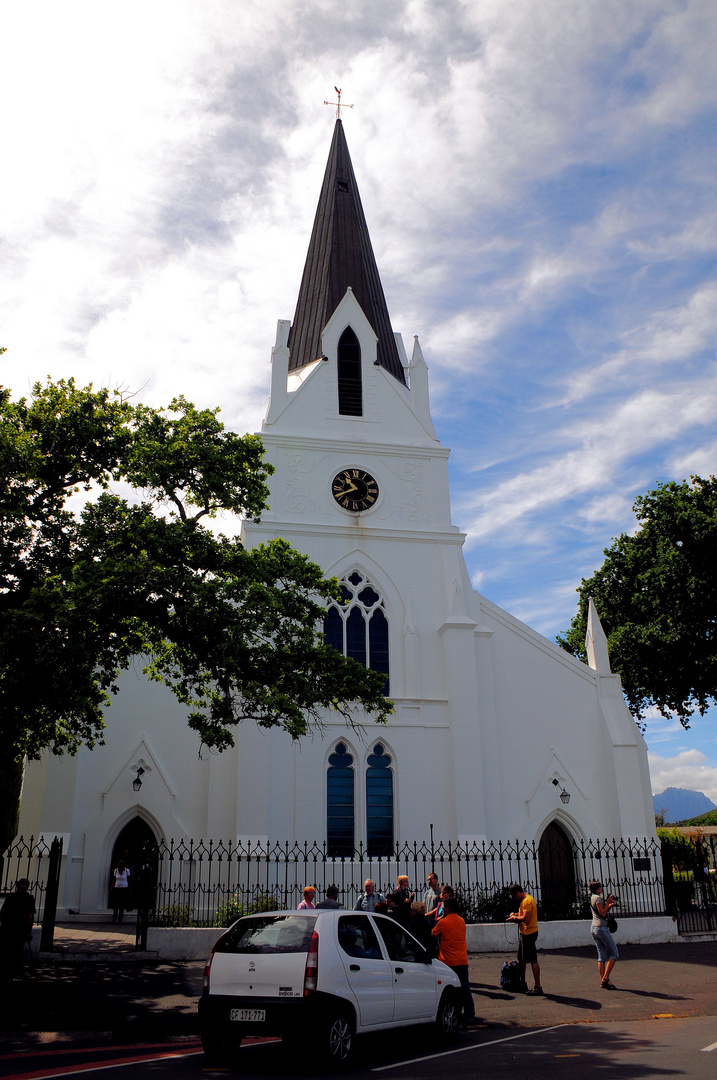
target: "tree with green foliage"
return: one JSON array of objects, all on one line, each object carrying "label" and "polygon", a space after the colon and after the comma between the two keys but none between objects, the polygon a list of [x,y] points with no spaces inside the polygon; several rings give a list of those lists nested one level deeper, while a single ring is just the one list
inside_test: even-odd
[{"label": "tree with green foliage", "polygon": [[589,579],[583,579],[579,588],[579,610],[566,634],[556,640],[565,650],[586,659],[585,641],[589,597],[593,598],[607,638],[612,668],[620,674],[628,705],[637,721],[644,724],[646,711],[653,707],[666,716],[677,716],[686,729],[695,711],[703,714],[717,697],[717,479],[692,476],[690,481],[664,483],[635,501],[633,508],[640,525],[634,534],[621,534],[605,552],[603,566]]},{"label": "tree with green foliage", "polygon": [[717,810],[710,810],[704,814],[678,823],[682,826],[689,827],[713,827],[717,826]]},{"label": "tree with green foliage", "polygon": [[225,431],[216,410],[198,410],[181,396],[164,409],[135,404],[118,392],[50,381],[34,386],[31,399],[11,400],[10,390],[0,391],[0,853],[16,833],[23,762],[48,750],[58,755],[101,742],[106,708],[117,691],[119,674],[139,655],[149,678],[164,683],[187,708],[189,723],[202,743],[219,751],[233,744],[232,726],[247,718],[264,727],[281,727],[295,740],[320,723],[325,710],[335,710],[351,724],[357,703],[381,723],[393,709],[382,693],[385,676],[348,659],[324,642],[321,625],[327,601],[337,595],[338,583],[324,578],[320,568],[280,539],[247,551],[239,540],[213,534],[202,521],[224,511],[257,521],[265,505],[272,466],[264,461],[261,440]]}]

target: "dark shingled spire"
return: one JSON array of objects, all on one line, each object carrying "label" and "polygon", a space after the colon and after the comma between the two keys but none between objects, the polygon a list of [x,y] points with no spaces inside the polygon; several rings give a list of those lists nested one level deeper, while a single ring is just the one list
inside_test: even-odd
[{"label": "dark shingled spire", "polygon": [[341,121],[337,119],[289,339],[289,370],[300,368],[321,356],[321,333],[350,285],[378,339],[377,362],[401,382],[405,383],[404,373],[391,327],[389,315],[375,260]]}]

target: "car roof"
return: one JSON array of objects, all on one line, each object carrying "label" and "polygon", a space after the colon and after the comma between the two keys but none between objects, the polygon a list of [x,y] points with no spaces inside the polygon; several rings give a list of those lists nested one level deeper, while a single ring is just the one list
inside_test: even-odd
[{"label": "car roof", "polygon": [[311,909],[281,909],[252,913],[240,917],[241,919],[260,918],[271,916],[279,916],[283,917],[294,916],[301,918],[314,918],[318,917],[325,921],[330,917],[336,918],[347,915],[371,915],[376,919],[384,920],[394,925],[399,925],[395,919],[380,913],[362,911],[351,908],[315,908]]}]

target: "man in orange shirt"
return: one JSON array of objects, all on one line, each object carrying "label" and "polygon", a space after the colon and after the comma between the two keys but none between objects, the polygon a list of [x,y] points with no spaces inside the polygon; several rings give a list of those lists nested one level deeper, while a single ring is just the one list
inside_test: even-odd
[{"label": "man in orange shirt", "polygon": [[439,939],[439,954],[438,959],[451,968],[459,977],[463,994],[463,1025],[473,1024],[476,1020],[474,1003],[469,980],[469,976],[465,921],[458,914],[458,904],[455,898],[451,897],[444,901],[444,915],[437,922],[431,933]]},{"label": "man in orange shirt", "polygon": [[530,963],[535,983],[534,989],[524,991],[530,995],[543,995],[540,979],[540,969],[538,961],[536,944],[538,936],[537,905],[533,897],[524,890],[521,885],[513,883],[509,887],[509,892],[514,901],[519,903],[519,911],[511,913],[506,920],[519,922],[519,938],[518,961],[520,965],[522,978],[525,984],[525,973],[527,964]]}]

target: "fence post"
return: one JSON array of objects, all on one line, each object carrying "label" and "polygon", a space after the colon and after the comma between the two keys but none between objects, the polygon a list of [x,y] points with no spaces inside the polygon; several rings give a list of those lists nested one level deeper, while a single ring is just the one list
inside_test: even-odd
[{"label": "fence post", "polygon": [[155,907],[155,898],[154,894],[157,880],[158,850],[156,845],[144,844],[142,850],[139,869],[136,880],[137,898],[137,915],[135,945],[136,951],[147,951],[147,936],[151,910]]},{"label": "fence post", "polygon": [[52,952],[54,947],[54,934],[61,867],[63,840],[56,837],[51,844],[45,898],[40,947],[42,952]]}]

